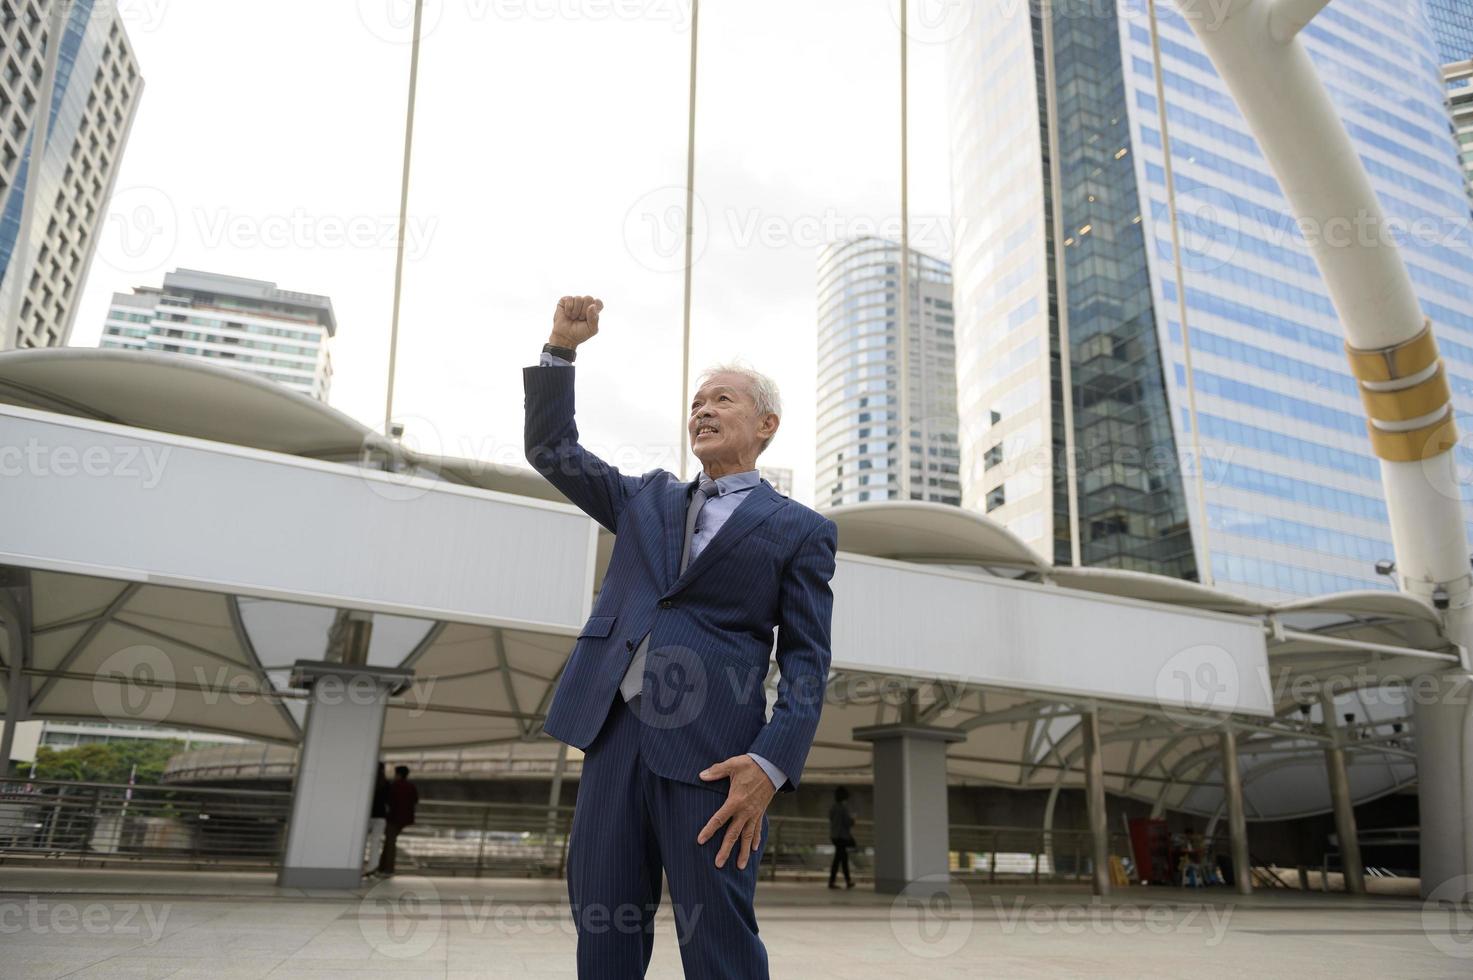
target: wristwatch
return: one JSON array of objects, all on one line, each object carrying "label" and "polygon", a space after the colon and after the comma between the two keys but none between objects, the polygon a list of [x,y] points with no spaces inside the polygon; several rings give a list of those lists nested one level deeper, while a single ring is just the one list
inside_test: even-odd
[{"label": "wristwatch", "polygon": [[561,358],[571,363],[576,359],[576,351],[572,348],[558,346],[547,342],[542,348],[543,352],[548,353]]}]

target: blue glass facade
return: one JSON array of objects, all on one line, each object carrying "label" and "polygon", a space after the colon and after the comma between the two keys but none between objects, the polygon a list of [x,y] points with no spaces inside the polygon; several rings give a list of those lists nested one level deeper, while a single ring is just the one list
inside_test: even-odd
[{"label": "blue glass facade", "polygon": [[[1268,596],[1390,586],[1372,567],[1392,552],[1381,485],[1336,314],[1285,200],[1255,140],[1189,26],[1171,4],[1157,4],[1158,62],[1146,6],[1134,0],[1117,7],[1061,0],[1045,18],[1038,11],[988,10],[953,47],[949,73],[952,98],[960,419],[965,500],[974,507],[996,482],[975,464],[1011,437],[1006,410],[1035,414],[1051,435],[1048,531],[1006,510],[998,515],[1056,561],[1073,532],[1084,562],[1208,579],[1239,593]],[[1473,411],[1473,255],[1462,169],[1447,115],[1431,12],[1418,0],[1336,0],[1301,34],[1395,229],[1424,310],[1435,325],[1460,414]],[[1075,517],[1066,509],[1062,336],[1069,340],[1078,501]],[[1028,329],[1007,314],[1025,308],[1046,322],[1052,358],[1015,356]],[[1146,450],[1155,467],[1116,466],[1103,482],[1090,483],[1087,450],[1096,444],[1133,463]],[[1112,521],[1097,521],[1102,486],[1121,511]],[[1132,484],[1145,475],[1150,492],[1129,497],[1109,482]],[[1176,195],[1167,200],[1168,155]],[[1016,169],[1031,155],[1033,175]],[[1039,387],[1053,396],[1037,406]]]},{"label": "blue glass facade", "polygon": [[1426,9],[1439,54],[1439,61],[1444,64],[1473,58],[1473,4],[1466,0],[1426,0]]},{"label": "blue glass facade", "polygon": [[[1122,47],[1130,69],[1129,111],[1137,171],[1148,200],[1143,212],[1179,439],[1202,446],[1198,472],[1207,514],[1193,514],[1199,549],[1209,551],[1214,580],[1232,590],[1269,594],[1308,593],[1390,586],[1372,570],[1375,558],[1392,556],[1378,463],[1369,450],[1362,408],[1345,360],[1339,320],[1271,170],[1189,26],[1169,4],[1158,10],[1160,62],[1156,64],[1146,17],[1119,18]],[[1462,175],[1439,83],[1440,54],[1420,3],[1344,0],[1324,9],[1301,35],[1395,228],[1423,307],[1438,332],[1459,412],[1473,408],[1473,263]],[[1169,132],[1181,255],[1173,252],[1167,195],[1165,132]],[[1164,125],[1158,91],[1158,73],[1166,104]]]},{"label": "blue glass facade", "polygon": [[[1055,457],[1072,449],[1076,465],[1074,514],[1071,518],[1067,466],[1054,467],[1054,561],[1067,564],[1073,558],[1069,527],[1076,528],[1080,563],[1197,579],[1198,575],[1180,465],[1167,397],[1133,162],[1130,158],[1123,67],[1113,18],[1094,16],[1095,0],[1060,0],[1045,17],[1036,11],[1032,20],[1040,51],[1048,32],[1054,72],[1037,71],[1046,104],[1053,107],[1051,151],[1057,156],[1058,198],[1047,192],[1048,208],[1060,211],[1048,221],[1050,268],[1056,278],[1061,257],[1066,289],[1052,297],[1051,351],[1055,359],[1068,347],[1070,412],[1064,412],[1065,375],[1057,359],[1050,368]],[[1072,424],[1072,445],[1064,436]]]}]

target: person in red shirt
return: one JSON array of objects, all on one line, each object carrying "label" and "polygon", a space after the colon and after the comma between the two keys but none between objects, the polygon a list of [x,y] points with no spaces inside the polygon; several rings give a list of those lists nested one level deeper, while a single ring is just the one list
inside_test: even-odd
[{"label": "person in red shirt", "polygon": [[392,876],[395,872],[397,853],[397,839],[401,831],[414,823],[415,811],[419,798],[415,784],[409,780],[410,768],[399,764],[395,769],[395,779],[388,787],[388,808],[383,849],[376,873],[385,876]]}]

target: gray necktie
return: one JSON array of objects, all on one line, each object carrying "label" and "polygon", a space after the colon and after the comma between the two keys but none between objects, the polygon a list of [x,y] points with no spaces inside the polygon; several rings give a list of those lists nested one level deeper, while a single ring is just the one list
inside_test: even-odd
[{"label": "gray necktie", "polygon": [[[716,482],[703,474],[699,478],[699,485],[693,492],[687,515],[681,554],[680,573],[684,573],[688,565],[695,526],[704,503],[711,497],[717,496],[718,490]],[[642,692],[644,667],[650,635],[646,633],[634,655],[620,685],[620,693],[627,702]]]}]

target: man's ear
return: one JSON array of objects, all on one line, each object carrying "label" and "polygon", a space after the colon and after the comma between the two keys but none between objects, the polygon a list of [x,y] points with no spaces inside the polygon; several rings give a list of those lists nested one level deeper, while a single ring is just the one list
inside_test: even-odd
[{"label": "man's ear", "polygon": [[[774,437],[780,426],[780,417],[774,413],[768,413],[764,418],[762,423],[759,427],[759,433],[763,434],[768,440]],[[772,425],[768,429],[767,424],[770,419]]]}]

